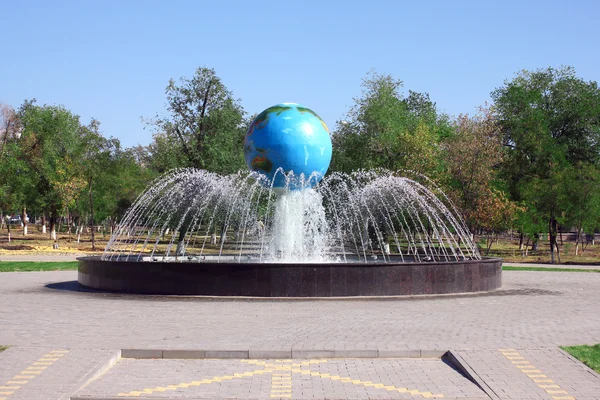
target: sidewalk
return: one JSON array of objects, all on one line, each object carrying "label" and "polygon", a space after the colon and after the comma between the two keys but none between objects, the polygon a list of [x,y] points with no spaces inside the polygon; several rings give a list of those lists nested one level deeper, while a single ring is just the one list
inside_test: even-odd
[{"label": "sidewalk", "polygon": [[[224,398],[376,399],[515,400],[600,400],[600,376],[559,350],[558,346],[600,343],[600,274],[505,271],[501,290],[475,295],[382,299],[290,300],[214,299],[168,296],[141,296],[80,291],[76,283],[77,271],[10,273],[0,273],[0,345],[12,345],[0,355],[0,400],[70,400],[165,399],[177,397],[181,400]],[[138,359],[150,353],[156,359]],[[447,352],[454,357],[439,358]]]}]

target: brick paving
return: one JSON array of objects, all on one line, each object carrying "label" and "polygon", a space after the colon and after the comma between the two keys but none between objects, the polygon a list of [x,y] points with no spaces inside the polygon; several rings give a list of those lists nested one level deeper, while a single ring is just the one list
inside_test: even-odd
[{"label": "brick paving", "polygon": [[546,349],[516,349],[476,350],[456,351],[463,362],[474,370],[477,378],[498,397],[504,399],[550,399],[554,397],[573,398],[580,400],[592,400],[600,398],[600,377],[590,369],[557,348]]},{"label": "brick paving", "polygon": [[286,360],[143,360],[123,359],[100,379],[79,392],[77,398],[114,396],[128,398],[144,397],[159,398],[189,397],[194,398],[300,398],[304,399],[345,398],[365,399],[374,398],[407,399],[423,398],[466,399],[489,399],[484,392],[454,369],[438,359],[374,359]]},{"label": "brick paving", "polygon": [[94,373],[101,370],[117,353],[113,350],[89,349],[72,349],[16,346],[11,347],[0,354],[0,399],[13,400],[46,399],[69,399],[77,390],[94,377]]},{"label": "brick paving", "polygon": [[[64,349],[70,352],[10,395],[6,399],[66,399],[93,374],[101,370],[120,349],[144,349],[237,350],[251,354],[277,350],[289,354],[320,350],[324,356],[340,355],[349,350],[365,350],[364,354],[393,355],[434,355],[450,349],[467,363],[492,398],[510,399],[553,398],[497,349],[513,349],[569,394],[555,396],[588,400],[600,398],[599,376],[558,350],[556,346],[600,343],[600,273],[510,272],[503,273],[503,289],[487,294],[383,299],[305,300],[298,301],[136,296],[82,291],[75,282],[77,275],[75,271],[56,272],[0,273],[0,343],[14,346],[0,354],[0,379],[10,378],[52,350]],[[407,388],[411,381],[402,381],[401,377],[384,375],[390,371],[402,371],[405,360],[384,368],[385,359],[374,359],[377,381],[388,386]],[[346,389],[345,395],[326,392],[323,379],[312,377],[305,383],[313,390],[310,398],[366,396],[364,385]],[[346,361],[328,359],[330,365],[346,365],[349,374],[353,371],[363,380],[365,366],[353,366]],[[253,387],[272,387],[272,378],[266,375],[256,381]],[[431,366],[432,383],[444,382],[443,373]],[[126,360],[121,360],[101,378],[90,385],[101,383]],[[391,398],[400,392],[368,393],[376,398]],[[198,395],[203,398],[222,394],[217,390]],[[172,360],[139,360],[150,363],[176,362]],[[214,361],[225,369],[231,360]],[[308,378],[299,374],[296,384]]]}]

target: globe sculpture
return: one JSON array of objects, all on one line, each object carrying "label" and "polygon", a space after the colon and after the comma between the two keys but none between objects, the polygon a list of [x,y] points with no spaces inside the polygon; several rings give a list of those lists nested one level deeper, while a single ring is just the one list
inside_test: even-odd
[{"label": "globe sculpture", "polygon": [[332,145],[328,129],[325,123],[315,112],[308,108],[294,103],[281,103],[268,108],[261,112],[252,122],[247,132],[244,143],[244,151],[246,162],[250,170],[255,171],[266,177],[268,184],[275,188],[287,188],[291,190],[295,190],[313,186],[323,178],[329,166],[332,155]]},{"label": "globe sculpture", "polygon": [[482,258],[465,223],[447,197],[426,178],[421,176],[406,177],[390,170],[361,170],[348,174],[336,172],[326,175],[332,155],[332,144],[326,125],[314,111],[294,103],[283,103],[267,108],[256,117],[247,132],[244,145],[245,159],[250,170],[226,176],[192,168],[170,171],[151,184],[129,209],[112,235],[102,257],[81,257],[78,275],[80,284],[93,289],[133,293],[230,296],[305,297],[414,295],[489,291],[501,287],[501,259]]}]

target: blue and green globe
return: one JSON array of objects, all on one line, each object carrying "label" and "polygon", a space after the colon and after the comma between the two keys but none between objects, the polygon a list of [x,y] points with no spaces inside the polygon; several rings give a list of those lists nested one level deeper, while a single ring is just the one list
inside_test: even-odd
[{"label": "blue and green globe", "polygon": [[252,170],[264,175],[275,188],[287,188],[291,190],[295,190],[313,186],[320,181],[327,171],[332,157],[332,143],[327,126],[317,114],[310,109],[294,103],[283,103],[268,108],[262,112],[253,120],[246,134],[244,145],[244,152],[247,165]]}]

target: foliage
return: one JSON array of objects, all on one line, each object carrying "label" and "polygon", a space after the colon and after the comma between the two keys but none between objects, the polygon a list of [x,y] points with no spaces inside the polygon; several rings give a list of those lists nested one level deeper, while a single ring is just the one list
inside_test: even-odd
[{"label": "foliage", "polygon": [[439,143],[441,138],[448,134],[450,127],[445,117],[437,114],[435,103],[431,102],[428,95],[410,91],[406,99],[401,92],[402,82],[390,76],[372,72],[362,81],[363,92],[361,97],[356,99],[345,120],[338,122],[336,130],[332,136],[334,154],[331,169],[346,172],[358,169],[381,168],[392,170],[406,169],[427,175],[434,179],[441,180],[441,172]]},{"label": "foliage", "polygon": [[[450,196],[473,232],[487,233],[489,247],[493,235],[516,228],[535,242],[549,231],[553,260],[557,248],[558,225],[578,232],[577,253],[585,235],[600,228],[600,92],[596,82],[587,82],[577,76],[571,67],[521,72],[491,93],[494,103],[472,116],[462,114],[453,120],[440,113],[427,93],[405,92],[401,81],[388,75],[371,72],[362,80],[362,91],[332,135],[334,153],[330,170],[348,172],[361,169],[382,168],[410,175],[410,171],[428,176]],[[51,215],[54,220],[67,213],[80,224],[97,225],[107,220],[114,225],[147,184],[158,175],[178,167],[196,167],[223,174],[233,173],[245,167],[242,143],[250,118],[212,68],[198,68],[192,77],[170,82],[166,89],[167,113],[151,122],[154,132],[151,145],[123,149],[117,139],[104,137],[96,119],[84,126],[76,115],[62,106],[38,106],[34,100],[25,102],[16,113],[10,106],[0,104],[0,214],[15,214],[24,208],[35,215]]]},{"label": "foliage", "polygon": [[24,187],[28,186],[28,177],[22,173],[24,167],[18,158],[18,148],[17,141],[20,136],[22,128],[21,122],[13,108],[8,105],[0,103],[0,139],[1,143],[0,152],[0,206],[1,214],[12,214],[18,211],[23,202],[24,191]]},{"label": "foliage", "polygon": [[178,84],[172,78],[165,91],[167,98],[167,108],[170,114],[166,117],[157,117],[154,123],[157,131],[149,148],[152,166],[160,173],[176,167],[194,167],[220,173],[232,173],[244,167],[243,149],[242,144],[247,124],[244,111],[239,102],[221,81],[213,69],[198,68],[192,78],[182,77]]},{"label": "foliage", "polygon": [[[573,220],[572,210],[564,200],[570,196],[564,196],[566,171],[581,165],[598,165],[600,161],[600,92],[596,82],[586,82],[576,76],[571,67],[556,69],[550,68],[533,72],[523,71],[491,94],[495,104],[495,113],[502,130],[506,154],[502,167],[503,178],[507,184],[512,200],[523,203],[527,210],[526,218],[519,219],[525,224],[542,227],[545,220],[546,230],[550,236],[552,259],[557,248],[556,239],[559,219]],[[582,186],[577,186],[576,191],[581,190]]]},{"label": "foliage", "polygon": [[0,103],[0,139],[1,145],[0,150],[0,154],[4,153],[8,142],[13,141],[20,136],[22,127],[21,122],[17,115],[15,111],[11,106],[6,104]]},{"label": "foliage", "polygon": [[471,230],[482,229],[488,232],[499,232],[511,226],[516,206],[505,197],[503,192],[493,186],[497,178],[497,168],[502,160],[502,149],[500,132],[497,122],[489,108],[480,108],[479,112],[472,117],[461,114],[453,124],[453,131],[442,143],[443,155],[450,178],[449,187],[449,194],[461,211],[467,223]]},{"label": "foliage", "polygon": [[[583,232],[594,232],[595,228],[600,227],[600,166],[592,165],[588,163],[578,163],[577,165],[566,168],[560,172],[560,176],[557,180],[561,183],[558,195],[558,202],[564,205],[560,221],[563,225],[574,227],[578,235],[576,239],[583,241]],[[577,242],[576,252],[578,252],[579,246]]]},{"label": "foliage", "polygon": [[24,168],[22,173],[31,177],[29,181],[30,187],[26,192],[28,204],[50,213],[54,222],[61,212],[73,205],[85,183],[79,175],[79,162],[83,151],[81,131],[78,117],[63,107],[57,106],[37,106],[34,100],[23,104],[19,112],[19,116],[23,125],[23,132],[19,142],[19,159],[23,162]]}]

